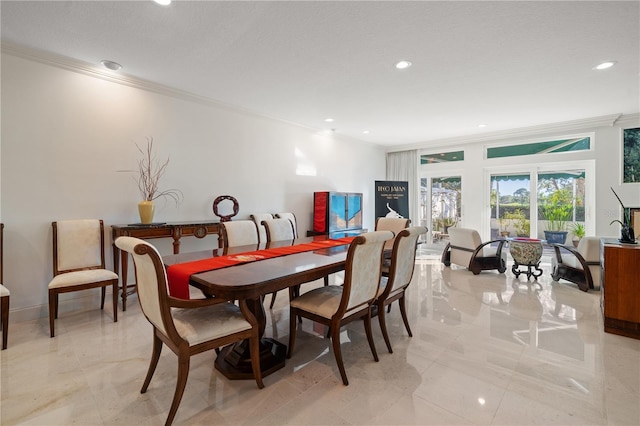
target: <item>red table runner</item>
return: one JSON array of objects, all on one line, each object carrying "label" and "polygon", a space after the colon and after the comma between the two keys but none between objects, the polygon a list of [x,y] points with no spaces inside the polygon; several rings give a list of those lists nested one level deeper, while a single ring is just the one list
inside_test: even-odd
[{"label": "red table runner", "polygon": [[282,256],[350,244],[355,237],[346,237],[338,239],[330,239],[291,246],[287,246],[216,257],[195,261],[177,264],[167,267],[167,272],[169,292],[172,297],[183,299],[189,299],[189,285],[190,275],[240,264]]}]

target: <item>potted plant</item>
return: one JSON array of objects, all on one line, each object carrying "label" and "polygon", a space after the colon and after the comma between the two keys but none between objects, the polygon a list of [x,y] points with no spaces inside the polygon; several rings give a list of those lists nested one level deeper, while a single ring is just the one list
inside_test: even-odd
[{"label": "potted plant", "polygon": [[148,224],[152,223],[155,209],[154,200],[164,197],[171,198],[178,205],[182,200],[183,196],[181,191],[177,189],[160,190],[159,185],[160,178],[165,174],[169,161],[169,157],[165,162],[160,162],[153,153],[153,138],[148,136],[145,150],[136,144],[138,151],[142,154],[142,158],[138,160],[138,186],[142,199],[138,204],[141,223]]},{"label": "potted plant", "polygon": [[575,248],[578,246],[579,242],[585,235],[585,227],[583,223],[579,222],[575,222],[571,224],[571,231],[574,236],[573,235],[572,242]]},{"label": "potted plant", "polygon": [[555,191],[549,196],[545,203],[540,208],[543,217],[547,222],[547,228],[544,232],[546,241],[550,243],[564,244],[568,233],[568,225],[572,218],[573,208],[571,193],[565,189]]},{"label": "potted plant", "polygon": [[520,209],[516,209],[513,213],[507,213],[507,216],[512,220],[514,224],[514,228],[518,237],[529,237],[530,233],[530,221],[526,217],[524,212]]},{"label": "potted plant", "polygon": [[456,218],[448,217],[444,217],[446,218],[442,218],[443,229],[445,234],[448,234],[448,228],[452,226],[455,226],[457,222],[457,220]]},{"label": "potted plant", "polygon": [[611,189],[621,206],[623,211],[623,216],[624,222],[617,220],[610,221],[610,225],[616,222],[621,225],[621,238],[618,240],[622,243],[636,244],[634,230],[631,226],[630,210],[625,207],[617,193],[616,193],[611,186]]}]

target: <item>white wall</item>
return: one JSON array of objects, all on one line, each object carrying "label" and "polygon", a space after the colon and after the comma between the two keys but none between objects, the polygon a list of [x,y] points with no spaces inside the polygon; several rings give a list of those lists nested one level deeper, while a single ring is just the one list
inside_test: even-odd
[{"label": "white wall", "polygon": [[[385,179],[385,153],[381,147],[336,136],[319,136],[313,130],[207,103],[136,88],[4,53],[2,59],[1,221],[5,224],[4,283],[11,291],[11,321],[17,321],[47,315],[47,285],[52,276],[52,221],[76,218],[103,218],[110,248],[110,225],[138,222],[137,203],[140,197],[132,174],[118,171],[135,169],[139,154],[134,143],[144,143],[144,136],[153,136],[156,153],[160,159],[171,157],[168,170],[162,181],[163,188],[178,188],[184,193],[184,201],[178,208],[171,202],[158,202],[155,221],[216,220],[211,204],[218,195],[233,195],[240,203],[240,212],[236,218],[246,218],[253,212],[293,211],[297,215],[299,231],[303,234],[311,227],[313,192],[327,190],[362,192],[364,196],[364,226],[373,229],[374,181]],[[182,252],[217,246],[216,236],[200,240],[191,237],[182,239]],[[93,303],[95,297],[83,298],[80,292],[61,296],[61,300],[78,304]],[[163,255],[171,253],[171,239],[153,240]],[[297,174],[299,168],[316,171],[314,176]],[[111,253],[108,249],[107,265],[112,266]]]}]

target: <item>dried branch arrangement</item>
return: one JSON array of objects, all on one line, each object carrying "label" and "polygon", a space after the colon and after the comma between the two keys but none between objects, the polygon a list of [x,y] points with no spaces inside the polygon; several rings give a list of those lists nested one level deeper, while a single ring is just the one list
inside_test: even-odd
[{"label": "dried branch arrangement", "polygon": [[136,146],[142,155],[142,158],[138,160],[139,175],[137,184],[144,201],[152,201],[161,197],[167,197],[173,199],[177,206],[182,200],[183,196],[181,191],[177,189],[159,190],[159,181],[164,174],[169,163],[169,158],[162,163],[157,159],[153,153],[153,137],[147,137],[146,149],[143,149],[136,144]]}]

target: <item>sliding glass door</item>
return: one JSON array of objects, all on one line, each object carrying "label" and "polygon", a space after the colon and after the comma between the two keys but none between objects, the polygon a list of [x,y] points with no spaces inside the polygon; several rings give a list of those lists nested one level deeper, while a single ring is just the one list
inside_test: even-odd
[{"label": "sliding glass door", "polygon": [[461,176],[435,176],[421,178],[421,219],[423,224],[428,227],[433,237],[437,240],[443,235],[446,235],[449,227],[454,226],[461,220],[462,198],[462,180]]},{"label": "sliding glass door", "polygon": [[527,237],[531,237],[531,181],[530,174],[526,173],[522,174],[505,174],[491,175],[491,223],[490,227],[491,231],[491,239],[510,236]]},{"label": "sliding glass door", "polygon": [[[594,201],[588,194],[594,194],[594,184],[586,179],[592,172],[592,166],[576,167],[568,163],[564,165],[538,167],[533,170],[520,169],[509,172],[494,172],[489,174],[490,190],[489,196],[491,210],[490,221],[491,239],[504,237],[528,237],[569,244],[588,233],[594,225],[588,214]],[[558,232],[560,235],[551,235],[549,231]]]}]

